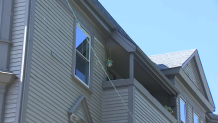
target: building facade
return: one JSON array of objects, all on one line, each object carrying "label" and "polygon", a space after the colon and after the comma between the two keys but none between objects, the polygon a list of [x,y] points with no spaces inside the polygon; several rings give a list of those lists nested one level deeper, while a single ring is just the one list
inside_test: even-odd
[{"label": "building facade", "polygon": [[132,123],[160,122],[175,123],[185,122],[186,123],[202,123],[207,122],[216,123],[218,116],[213,114],[215,107],[200,61],[197,50],[190,50],[148,57],[126,33],[99,2],[98,0],[0,0],[0,22],[0,87],[1,91],[0,96],[0,123],[48,122],[53,122],[64,123],[68,122],[89,123],[123,123],[127,122]]}]

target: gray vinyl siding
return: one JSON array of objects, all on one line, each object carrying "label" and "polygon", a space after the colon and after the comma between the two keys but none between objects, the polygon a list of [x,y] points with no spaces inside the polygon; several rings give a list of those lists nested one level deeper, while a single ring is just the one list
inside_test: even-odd
[{"label": "gray vinyl siding", "polygon": [[[34,29],[33,48],[31,66],[30,82],[28,99],[27,110],[26,122],[56,122],[63,123],[69,122],[68,111],[79,98],[83,95],[85,96],[91,115],[93,123],[98,123],[102,122],[102,93],[102,83],[104,80],[105,76],[99,64],[94,64],[93,71],[93,83],[92,85],[93,89],[92,94],[78,83],[77,80],[73,79],[71,75],[72,71],[72,67],[73,57],[73,48],[74,20],[70,14],[55,0],[37,0],[36,3]],[[94,41],[94,47],[103,64],[105,57],[105,52],[104,48]],[[55,53],[57,57],[51,56],[51,50]],[[95,57],[93,62],[97,62]]]},{"label": "gray vinyl siding", "polygon": [[201,117],[200,123],[204,123],[204,121]]},{"label": "gray vinyl siding", "polygon": [[151,102],[137,89],[136,88],[135,99],[135,122],[138,123],[155,123],[153,122],[158,123],[156,122],[161,123],[168,123],[170,122],[164,115],[159,112],[157,108],[155,108]]},{"label": "gray vinyl siding", "polygon": [[22,56],[23,39],[24,35],[24,26],[25,10],[26,0],[15,0],[14,9],[13,23],[12,36],[12,42],[13,44],[11,48],[10,62],[9,69],[11,71],[19,77],[20,71]]},{"label": "gray vinyl siding", "polygon": [[[11,46],[10,59],[9,70],[14,74],[19,77],[20,75],[21,66],[22,56],[23,41],[24,33],[24,26],[25,10],[26,0],[15,0],[14,3],[14,13],[13,18],[12,33],[12,37],[11,42],[14,44]],[[14,122],[15,120],[16,108],[18,89],[19,81],[15,81],[9,88],[6,98],[5,113],[4,117],[4,121],[5,123],[10,122]]]},{"label": "gray vinyl siding", "polygon": [[196,86],[203,95],[205,96],[204,90],[203,89],[201,80],[198,72],[194,58],[192,58],[183,69],[188,76]]},{"label": "gray vinyl siding", "polygon": [[83,121],[87,122],[85,118],[84,113],[81,107],[80,107],[76,113],[76,115],[82,119]]},{"label": "gray vinyl siding", "polygon": [[176,102],[177,110],[177,119],[178,123],[180,122],[180,96],[177,96]]},{"label": "gray vinyl siding", "polygon": [[187,118],[188,123],[193,123],[193,112],[192,107],[189,103],[188,105],[188,109]]},{"label": "gray vinyl siding", "polygon": [[[102,109],[103,115],[102,117],[103,123],[127,123],[128,121],[128,111],[124,105],[120,98],[114,89],[105,89],[103,93],[103,104]],[[123,87],[125,88],[117,88],[118,91],[122,97],[124,102],[125,102],[128,107],[128,87]]]}]

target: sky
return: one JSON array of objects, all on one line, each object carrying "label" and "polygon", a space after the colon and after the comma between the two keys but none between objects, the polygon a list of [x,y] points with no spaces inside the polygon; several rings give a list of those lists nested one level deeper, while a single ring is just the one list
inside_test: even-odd
[{"label": "sky", "polygon": [[[218,40],[218,0],[99,0],[102,4],[120,25],[126,32],[144,52],[147,56],[153,55],[185,50],[193,49],[197,49],[200,56],[201,61],[206,77],[208,83],[212,94],[215,105],[218,107]],[[217,107],[214,114],[218,114],[218,109]]]}]

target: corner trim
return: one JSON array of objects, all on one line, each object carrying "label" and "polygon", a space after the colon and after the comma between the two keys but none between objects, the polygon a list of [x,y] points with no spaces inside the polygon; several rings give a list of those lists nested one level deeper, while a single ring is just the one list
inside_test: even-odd
[{"label": "corner trim", "polygon": [[129,90],[128,93],[128,108],[132,114],[132,117],[130,113],[128,113],[128,122],[135,123],[135,86],[129,86],[128,89]]},{"label": "corner trim", "polygon": [[29,89],[30,79],[31,61],[32,56],[33,42],[34,27],[35,11],[35,6],[36,0],[30,0],[28,6],[29,4],[28,14],[28,18],[29,20],[26,25],[29,26],[27,34],[27,43],[26,48],[27,48],[26,52],[25,67],[24,72],[23,89],[21,97],[22,100],[21,105],[20,113],[18,123],[24,123],[26,120],[27,107],[28,101]]},{"label": "corner trim", "polygon": [[27,56],[26,58],[28,52],[26,52],[27,48],[27,46],[28,40],[27,42],[28,36],[28,31],[29,27],[28,26],[30,14],[30,0],[27,0],[23,3],[25,3],[24,24],[24,32],[23,37],[22,52],[20,68],[19,81],[18,90],[17,99],[16,108],[15,119],[15,123],[19,123],[20,119],[23,101],[23,95],[25,82],[24,78],[27,76],[25,76],[26,66]]}]

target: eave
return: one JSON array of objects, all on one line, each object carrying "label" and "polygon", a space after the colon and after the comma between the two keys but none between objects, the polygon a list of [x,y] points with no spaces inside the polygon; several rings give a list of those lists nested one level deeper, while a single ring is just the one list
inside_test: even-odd
[{"label": "eave", "polygon": [[[74,19],[74,13],[77,17],[78,16],[78,12],[76,11],[75,7],[81,11],[90,21],[94,25],[99,29],[102,33],[103,34],[107,36],[111,36],[110,35],[114,29],[115,31],[115,26],[107,19],[93,3],[89,0],[78,0],[74,1],[68,0],[70,2],[71,8],[69,6],[67,2],[67,0],[55,0],[58,2],[73,16]],[[72,6],[73,4],[73,8]],[[80,21],[79,19],[78,21]]]},{"label": "eave", "polygon": [[207,112],[213,112],[215,108],[202,94],[193,83],[190,79],[185,73],[181,67],[176,67],[178,68],[175,68],[163,70],[161,71],[166,75],[175,75],[181,82],[182,80],[182,83],[197,101],[202,105]]},{"label": "eave", "polygon": [[143,61],[144,65],[145,65],[149,68],[148,71],[158,82],[169,94],[176,95],[180,93],[179,91],[167,77],[160,71],[157,67],[148,57],[138,46],[137,48],[136,55]]}]

